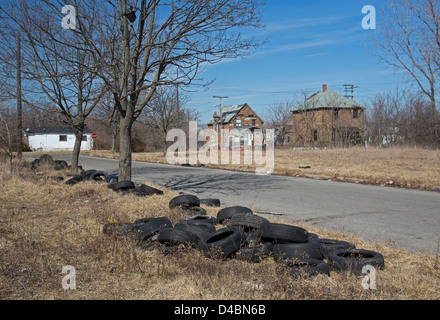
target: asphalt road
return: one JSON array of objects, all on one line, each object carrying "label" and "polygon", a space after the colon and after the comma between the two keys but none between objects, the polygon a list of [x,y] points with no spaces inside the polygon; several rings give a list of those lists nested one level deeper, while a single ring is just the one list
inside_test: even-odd
[{"label": "asphalt road", "polygon": [[[151,183],[178,191],[192,193],[202,197],[211,197],[220,198],[223,206],[241,205],[250,207],[257,213],[269,218],[272,215],[292,223],[303,221],[309,225],[329,230],[344,232],[359,236],[371,242],[392,242],[396,247],[415,252],[438,253],[440,241],[440,192],[430,192],[397,188],[372,186],[310,179],[276,176],[263,176],[252,174],[202,168],[195,168],[138,162],[134,162],[132,171],[133,181],[140,183]],[[118,164],[116,160],[94,158],[82,156],[80,162],[84,169],[96,169],[117,173]],[[59,157],[69,162],[69,156]]]}]

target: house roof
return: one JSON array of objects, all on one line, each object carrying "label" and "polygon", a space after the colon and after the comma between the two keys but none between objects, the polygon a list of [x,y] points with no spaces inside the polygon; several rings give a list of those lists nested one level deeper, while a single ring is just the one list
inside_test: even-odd
[{"label": "house roof", "polygon": [[[221,116],[219,111],[214,114],[214,117],[222,118],[222,124],[225,124],[230,122],[247,104],[240,104],[242,105],[237,105],[225,107],[222,110],[222,114]],[[210,125],[214,124],[214,119],[213,119],[209,122],[209,126]]]},{"label": "house roof", "polygon": [[[22,130],[27,134],[30,135],[35,135],[54,134],[74,134],[74,131],[69,127],[27,127]],[[84,128],[84,134],[89,134],[94,133],[88,128]]]},{"label": "house roof", "polygon": [[321,90],[310,97],[302,104],[291,111],[295,113],[304,111],[324,109],[351,109],[358,108],[367,109],[355,101],[347,98],[341,95],[330,89]]}]

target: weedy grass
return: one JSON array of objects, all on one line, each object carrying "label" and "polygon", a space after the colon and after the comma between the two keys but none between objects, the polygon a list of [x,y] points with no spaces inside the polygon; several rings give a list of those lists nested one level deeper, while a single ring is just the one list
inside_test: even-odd
[{"label": "weedy grass", "polygon": [[[384,255],[386,268],[377,272],[377,290],[365,290],[362,286],[363,277],[343,272],[332,272],[330,277],[323,275],[308,279],[293,279],[288,272],[270,258],[257,264],[230,259],[223,260],[207,258],[195,248],[181,248],[173,254],[165,255],[155,248],[145,250],[132,240],[117,240],[102,233],[103,225],[113,220],[131,222],[139,218],[168,216],[174,224],[184,216],[182,212],[168,209],[169,201],[178,194],[163,188],[164,194],[145,197],[119,194],[107,188],[106,184],[95,182],[83,182],[70,187],[62,181],[46,179],[47,176],[66,174],[61,172],[33,175],[25,171],[18,174],[0,174],[0,299],[32,299],[36,300],[51,299],[87,300],[94,299],[142,300],[146,299],[173,300],[294,300],[298,299],[327,300],[440,300],[440,272],[438,256],[412,253],[396,248],[392,244],[370,243],[355,236],[323,230],[303,224],[297,224],[322,237],[350,241],[360,248],[378,251]],[[76,271],[76,290],[64,290],[62,286],[63,277],[62,270],[65,265],[72,265]],[[205,207],[209,215],[216,216],[219,208]]]}]

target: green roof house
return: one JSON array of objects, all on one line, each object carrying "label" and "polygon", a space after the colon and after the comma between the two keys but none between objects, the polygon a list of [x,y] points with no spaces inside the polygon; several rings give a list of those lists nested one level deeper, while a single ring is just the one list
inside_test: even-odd
[{"label": "green roof house", "polygon": [[350,146],[360,144],[363,139],[365,107],[355,101],[341,95],[323,85],[322,90],[312,95],[303,103],[292,110],[292,131],[290,140],[293,145],[297,147],[319,147],[332,145],[335,146]]}]

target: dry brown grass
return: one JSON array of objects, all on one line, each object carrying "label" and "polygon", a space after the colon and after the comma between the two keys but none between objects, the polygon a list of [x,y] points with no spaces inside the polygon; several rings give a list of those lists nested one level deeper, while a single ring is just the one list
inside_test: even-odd
[{"label": "dry brown grass", "polygon": [[[217,300],[241,300],[334,299],[365,300],[388,299],[436,300],[440,298],[440,273],[438,257],[412,254],[381,243],[369,243],[357,237],[321,230],[305,225],[300,225],[322,237],[351,241],[360,248],[375,250],[385,254],[386,269],[377,273],[377,290],[364,290],[361,285],[362,277],[341,273],[332,272],[330,277],[322,276],[310,279],[293,280],[271,259],[258,264],[252,264],[235,260],[224,260],[208,259],[195,249],[188,249],[166,256],[156,250],[143,250],[135,242],[112,239],[102,233],[102,227],[112,216],[130,222],[138,218],[168,216],[174,223],[182,217],[181,213],[168,210],[168,203],[176,194],[168,190],[161,196],[157,195],[143,198],[115,193],[103,184],[88,181],[71,187],[58,181],[45,180],[43,176],[29,176],[25,178],[2,174],[0,178],[0,299],[102,299]],[[64,265],[74,265],[77,275],[77,286],[75,290],[64,290],[60,284],[64,276],[61,272]],[[207,208],[209,214],[215,216],[218,209]]]},{"label": "dry brown grass", "polygon": [[[416,189],[436,191],[440,189],[440,150],[432,150],[406,147],[406,148],[359,148],[315,150],[295,150],[279,149],[275,150],[275,165],[274,174],[292,176],[315,178],[368,184],[393,186]],[[160,151],[150,153],[141,153],[133,154],[133,160],[157,163],[168,163],[166,158]],[[242,160],[240,165],[208,164],[206,167],[245,171],[255,171],[256,165],[245,165],[242,154]],[[104,151],[91,151],[88,155],[118,159],[118,154]],[[310,166],[309,170],[299,168]]]}]

